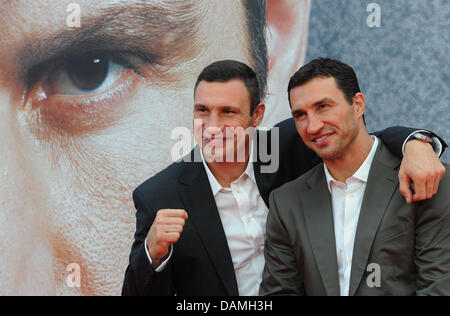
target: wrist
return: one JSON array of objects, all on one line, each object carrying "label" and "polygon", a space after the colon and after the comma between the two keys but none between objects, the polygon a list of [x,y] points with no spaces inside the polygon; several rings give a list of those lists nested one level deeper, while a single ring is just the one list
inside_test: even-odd
[{"label": "wrist", "polygon": [[155,270],[161,266],[162,261],[159,259],[160,260],[156,259],[154,260],[152,260],[152,266]]},{"label": "wrist", "polygon": [[161,263],[161,258],[159,258],[156,256],[154,254],[151,250],[147,242],[146,245],[146,249],[148,256],[150,260],[151,265],[156,269]]},{"label": "wrist", "polygon": [[419,143],[427,144],[431,147],[435,154],[439,157],[443,154],[443,145],[440,140],[440,139],[430,132],[425,130],[417,130],[410,135],[405,141],[403,145],[402,150],[403,156],[406,152],[406,148],[408,144],[415,144],[407,147],[424,148],[424,146],[416,145]]},{"label": "wrist", "polygon": [[168,252],[165,256],[161,256],[163,257],[154,254],[148,244],[146,244],[146,248],[148,256],[150,260],[150,264],[152,265],[155,270],[161,266],[168,258],[170,256],[170,252]]},{"label": "wrist", "polygon": [[145,242],[145,250],[150,263],[155,269],[159,267],[161,263],[161,259],[157,258],[151,250],[150,245],[149,247],[148,239],[146,239]]},{"label": "wrist", "polygon": [[417,139],[413,139],[409,141],[408,141],[405,146],[405,153],[414,148],[423,148],[424,146],[428,146],[430,149],[434,151],[432,144],[433,143],[425,142]]}]

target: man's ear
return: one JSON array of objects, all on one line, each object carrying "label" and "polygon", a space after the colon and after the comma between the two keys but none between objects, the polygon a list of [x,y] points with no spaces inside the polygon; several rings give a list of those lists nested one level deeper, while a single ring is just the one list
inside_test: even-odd
[{"label": "man's ear", "polygon": [[359,92],[358,94],[357,92],[353,98],[353,105],[355,113],[358,118],[363,117],[363,116],[365,112],[365,103],[366,105],[365,96],[361,93]]},{"label": "man's ear", "polygon": [[291,113],[288,101],[287,88],[290,78],[304,63],[306,55],[308,32],[310,10],[311,4],[311,0],[267,0],[267,10],[266,33],[269,61],[267,100],[266,118],[263,125],[269,127],[289,117]]},{"label": "man's ear", "polygon": [[257,127],[261,124],[264,119],[264,114],[266,111],[266,105],[263,103],[261,103],[257,105],[253,112],[252,119],[252,125],[253,127]]},{"label": "man's ear", "polygon": [[262,122],[264,118],[266,108],[265,104],[261,103],[257,105],[257,106],[254,110],[252,117],[252,121],[251,125],[254,127],[258,127]]}]

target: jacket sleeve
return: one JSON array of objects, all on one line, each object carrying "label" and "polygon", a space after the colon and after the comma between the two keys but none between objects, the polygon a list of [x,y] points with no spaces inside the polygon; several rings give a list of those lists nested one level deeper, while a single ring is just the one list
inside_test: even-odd
[{"label": "jacket sleeve", "polygon": [[415,263],[418,274],[416,282],[417,284],[417,290],[416,294],[422,296],[450,296],[450,199],[448,195],[450,191],[450,176],[446,175],[442,181],[440,187],[440,193],[430,200],[422,202],[423,205],[417,215],[416,226],[416,244],[415,242],[416,254]]},{"label": "jacket sleeve", "polygon": [[133,194],[133,198],[136,209],[136,225],[135,240],[133,244],[129,260],[129,265],[126,270],[122,291],[122,296],[165,296],[174,295],[174,289],[172,283],[172,260],[169,261],[164,269],[160,272],[156,272],[148,259],[145,248],[145,240],[150,228],[154,221],[156,216],[156,210],[151,209],[142,197],[137,189]]},{"label": "jacket sleeve", "polygon": [[443,139],[434,133],[425,129],[421,129],[405,127],[396,126],[394,127],[390,127],[384,130],[373,133],[373,135],[380,137],[381,141],[388,147],[388,149],[398,157],[401,158],[403,157],[403,145],[410,135],[411,135],[415,132],[420,131],[427,131],[433,136],[438,138],[442,145],[442,155],[447,147],[447,146]]}]

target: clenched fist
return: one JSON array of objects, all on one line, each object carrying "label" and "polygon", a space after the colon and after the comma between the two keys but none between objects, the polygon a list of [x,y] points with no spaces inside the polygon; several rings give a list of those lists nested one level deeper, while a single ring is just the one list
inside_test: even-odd
[{"label": "clenched fist", "polygon": [[183,230],[186,221],[188,217],[186,210],[174,209],[163,209],[158,211],[156,218],[147,236],[147,248],[152,261],[153,268],[157,268],[161,263],[161,259],[165,257],[168,254],[170,245],[176,243],[179,239]]}]

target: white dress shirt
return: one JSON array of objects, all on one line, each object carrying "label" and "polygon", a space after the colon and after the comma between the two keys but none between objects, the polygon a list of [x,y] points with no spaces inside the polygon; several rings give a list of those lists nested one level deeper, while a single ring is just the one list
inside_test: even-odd
[{"label": "white dress shirt", "polygon": [[[264,201],[261,196],[256,182],[253,165],[253,147],[250,143],[250,151],[249,162],[245,171],[237,180],[232,183],[230,188],[225,188],[221,186],[210,170],[204,159],[203,153],[201,153],[202,159],[219,213],[229,248],[236,276],[239,294],[241,296],[257,296],[262,279],[262,275],[265,263],[264,254],[264,246],[267,216],[269,211]],[[162,271],[173,254],[173,247],[171,247],[168,258],[156,269],[156,273]],[[150,264],[152,263],[147,247],[145,247]]]},{"label": "white dress shirt", "polygon": [[344,183],[334,180],[325,164],[324,167],[329,190],[331,194],[335,234],[339,276],[340,292],[341,296],[348,296],[350,282],[353,252],[357,227],[366,186],[370,170],[379,142],[375,137],[375,141],[367,158],[356,173]]},{"label": "white dress shirt", "polygon": [[218,182],[207,165],[202,155],[203,162],[205,167],[222,223],[228,244],[232,259],[236,276],[239,293],[242,296],[257,296],[262,279],[262,275],[264,267],[264,246],[266,223],[267,216],[269,211],[265,203],[260,194],[255,178],[253,166],[253,146],[250,145],[250,155],[249,162],[245,171],[238,179],[231,184],[231,188],[223,188]]}]

